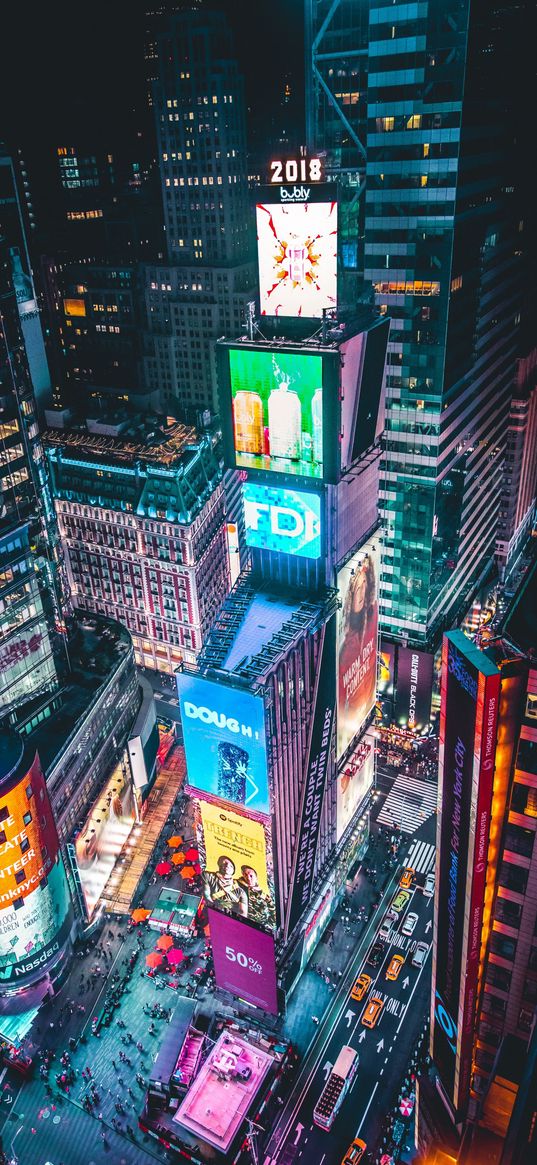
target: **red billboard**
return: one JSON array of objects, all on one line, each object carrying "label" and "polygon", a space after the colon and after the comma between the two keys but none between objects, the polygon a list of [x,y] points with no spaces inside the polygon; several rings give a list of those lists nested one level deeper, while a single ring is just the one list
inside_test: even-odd
[{"label": "red billboard", "polygon": [[216,982],[218,987],[274,1015],[278,1014],[276,967],[274,941],[272,936],[248,923],[209,907],[208,916]]}]

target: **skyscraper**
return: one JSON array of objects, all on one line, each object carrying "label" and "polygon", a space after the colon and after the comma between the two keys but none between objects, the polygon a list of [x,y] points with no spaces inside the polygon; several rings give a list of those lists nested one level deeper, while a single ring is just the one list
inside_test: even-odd
[{"label": "skyscraper", "polygon": [[248,193],[244,88],[233,53],[229,29],[222,14],[193,10],[172,14],[156,38],[158,75],[153,88],[153,99],[166,240],[166,263],[145,267],[147,325],[143,363],[147,390],[157,392],[163,412],[180,407],[196,410],[215,407],[215,376],[213,342],[219,335],[239,332],[244,308],[254,284]]},{"label": "skyscraper", "polygon": [[309,58],[307,62],[307,119],[310,146],[326,149],[328,170],[344,172],[346,195],[341,261],[363,273],[364,288],[372,285],[378,307],[392,318],[386,374],[386,436],[381,502],[386,532],[381,595],[383,631],[395,640],[434,650],[441,630],[468,601],[493,556],[503,458],[520,317],[521,234],[518,230],[517,171],[508,115],[516,96],[495,83],[505,72],[519,9],[513,3],[493,11],[484,3],[452,4],[430,0],[410,15],[406,6],[377,2],[362,5],[306,0]]}]

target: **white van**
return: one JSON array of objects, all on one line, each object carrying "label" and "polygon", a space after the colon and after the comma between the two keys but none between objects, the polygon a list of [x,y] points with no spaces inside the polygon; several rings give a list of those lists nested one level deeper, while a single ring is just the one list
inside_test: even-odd
[{"label": "white van", "polygon": [[411,962],[413,967],[422,967],[428,952],[428,944],[424,942],[418,942],[414,951]]}]

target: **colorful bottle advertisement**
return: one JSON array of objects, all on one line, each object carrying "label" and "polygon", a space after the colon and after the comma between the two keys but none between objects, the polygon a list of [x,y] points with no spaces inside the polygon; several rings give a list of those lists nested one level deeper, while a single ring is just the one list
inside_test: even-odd
[{"label": "colorful bottle advertisement", "polygon": [[323,477],[323,395],[322,386],[323,364],[321,355],[311,354],[259,351],[231,348],[229,353],[233,416],[234,444],[237,466],[319,478]]}]

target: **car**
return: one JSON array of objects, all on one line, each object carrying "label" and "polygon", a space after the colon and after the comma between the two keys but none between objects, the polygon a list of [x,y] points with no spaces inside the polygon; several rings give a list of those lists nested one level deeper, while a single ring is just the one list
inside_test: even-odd
[{"label": "car", "polygon": [[407,904],[410,900],[411,896],[409,892],[404,890],[400,890],[392,901],[391,908],[398,914],[402,912]]},{"label": "car", "polygon": [[428,897],[432,897],[434,895],[435,885],[435,875],[434,871],[430,871],[426,877],[425,883],[423,887],[423,894]]},{"label": "car", "polygon": [[378,937],[380,941],[386,942],[388,941],[392,931],[392,922],[385,918],[382,923],[380,928],[378,932]]},{"label": "car", "polygon": [[408,936],[413,934],[413,933],[418,921],[418,915],[413,912],[409,912],[406,916],[401,927],[401,933]]},{"label": "car", "polygon": [[384,946],[382,942],[376,941],[370,949],[366,958],[366,962],[375,967],[378,966],[384,956]]},{"label": "car", "polygon": [[404,956],[397,954],[392,957],[386,971],[386,979],[393,981],[397,979],[400,972],[405,961]]},{"label": "car", "polygon": [[359,1001],[362,999],[371,985],[372,979],[367,973],[362,972],[355,981],[350,993],[352,999]]},{"label": "car", "polygon": [[380,996],[373,995],[368,1001],[361,1017],[361,1023],[365,1026],[371,1029],[375,1027],[377,1023],[384,1006],[384,1002]]},{"label": "car", "polygon": [[346,1153],[342,1161],[341,1165],[358,1165],[362,1160],[367,1147],[366,1143],[360,1138],[355,1138]]},{"label": "car", "polygon": [[422,966],[427,955],[428,949],[427,943],[423,942],[417,942],[411,961],[413,966],[418,968]]},{"label": "car", "polygon": [[385,919],[394,924],[397,920],[397,912],[393,909],[392,905],[388,910],[385,915]]},{"label": "car", "polygon": [[401,879],[399,883],[400,888],[405,890],[410,889],[413,883],[415,877],[415,873],[414,869],[408,867],[404,869]]}]

